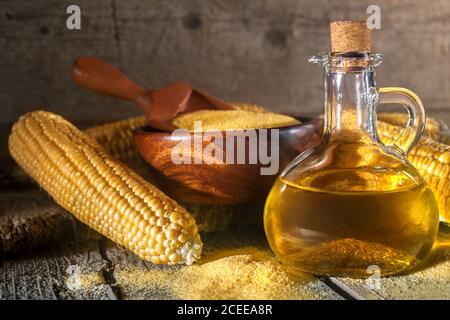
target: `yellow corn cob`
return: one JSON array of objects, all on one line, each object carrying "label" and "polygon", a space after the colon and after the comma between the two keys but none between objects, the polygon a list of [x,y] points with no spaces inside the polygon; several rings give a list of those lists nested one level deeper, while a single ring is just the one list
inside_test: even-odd
[{"label": "yellow corn cob", "polygon": [[[450,144],[450,131],[446,125],[441,121],[437,119],[431,117],[427,117],[426,127],[425,129],[424,136],[430,138],[441,143]],[[377,119],[384,122],[395,125],[403,127],[405,126],[410,116],[406,113],[387,112],[377,113]]]},{"label": "yellow corn cob", "polygon": [[125,163],[133,162],[140,158],[137,152],[136,146],[133,137],[133,130],[146,124],[146,116],[141,116],[139,117],[134,117],[89,128],[84,131],[86,134],[96,140],[101,145],[102,145],[105,151],[115,158]]},{"label": "yellow corn cob", "polygon": [[433,192],[436,198],[440,212],[440,219],[450,225],[450,176],[449,172],[450,164],[450,146],[433,141],[430,139],[426,139],[427,141],[423,141],[416,146],[410,154],[408,158],[413,165],[418,169],[419,173],[423,176],[425,181]]},{"label": "yellow corn cob", "polygon": [[[105,151],[131,168],[137,173],[148,181],[155,183],[156,178],[149,170],[149,164],[144,161],[139,155],[133,139],[133,130],[146,124],[146,116],[141,116],[108,123],[88,128],[84,132],[102,145]],[[209,206],[186,204],[180,203],[192,216],[197,223],[199,232],[204,233],[222,231],[228,229],[234,216],[238,216],[243,213],[237,212],[236,208],[213,206]],[[29,176],[18,166],[14,168],[14,181],[20,181],[29,179]]]},{"label": "yellow corn cob", "polygon": [[146,116],[139,116],[95,126],[87,129],[84,132],[89,136],[96,140],[104,149],[107,153],[128,166],[141,176],[150,181],[154,180],[155,176],[152,173],[148,164],[143,159],[138,152],[133,135],[134,130],[139,127],[145,126],[146,122]]},{"label": "yellow corn cob", "polygon": [[190,264],[199,258],[202,246],[194,219],[178,204],[113,157],[107,154],[99,144],[61,117],[48,112],[36,111],[23,116],[14,124],[9,140],[9,149],[12,156],[21,167],[31,176],[54,198],[56,202],[71,212],[80,220],[120,245],[129,249],[142,258],[156,263],[173,264]]},{"label": "yellow corn cob", "polygon": [[[146,178],[150,178],[149,175],[148,165],[139,155],[133,136],[133,130],[146,124],[146,116],[141,116],[139,117],[133,117],[92,127],[85,130],[84,131],[88,136],[94,139],[103,147],[105,152],[109,154],[118,160],[121,161],[130,167],[135,171]],[[14,169],[14,176],[16,181],[28,179],[28,176],[18,167]]]},{"label": "yellow corn cob", "polygon": [[[450,223],[450,146],[438,142],[426,137],[422,137],[416,146],[409,152],[408,159],[411,163],[420,173],[429,187],[433,192],[437,200],[440,213],[440,219],[446,223]],[[387,144],[392,144],[399,136],[403,129],[400,127],[388,124],[378,120],[377,125],[378,135],[383,142]]]}]

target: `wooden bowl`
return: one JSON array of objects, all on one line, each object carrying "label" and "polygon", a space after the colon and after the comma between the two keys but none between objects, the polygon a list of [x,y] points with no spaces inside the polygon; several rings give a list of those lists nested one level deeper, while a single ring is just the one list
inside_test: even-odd
[{"label": "wooden bowl", "polygon": [[[158,174],[161,189],[167,194],[179,202],[196,204],[209,205],[241,204],[265,199],[270,188],[281,171],[291,160],[304,150],[317,144],[320,138],[322,127],[321,119],[302,119],[307,121],[297,125],[279,128],[279,168],[274,175],[261,175],[260,169],[269,165],[261,163],[260,158],[253,164],[249,164],[249,139],[245,139],[246,164],[236,164],[236,155],[237,143],[233,151],[235,158],[234,164],[215,163],[211,164],[202,163],[198,164],[194,163],[194,152],[188,157],[191,163],[175,164],[172,160],[172,151],[174,147],[179,148],[181,143],[193,145],[194,133],[186,132],[175,135],[170,132],[157,131],[149,127],[137,128],[134,133],[135,140],[139,151],[142,156]],[[207,146],[214,146],[223,152],[223,159],[227,159],[226,138],[226,132],[220,132],[223,138],[214,140],[201,141],[202,150]],[[260,131],[256,129],[258,145],[260,142]],[[244,131],[236,131],[236,136],[244,136]],[[265,146],[270,150],[270,134]],[[266,131],[271,132],[271,128]]]}]

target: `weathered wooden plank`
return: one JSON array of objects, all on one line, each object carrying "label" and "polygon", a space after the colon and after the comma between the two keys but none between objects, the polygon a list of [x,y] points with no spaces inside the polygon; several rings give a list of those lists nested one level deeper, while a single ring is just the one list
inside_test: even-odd
[{"label": "weathered wooden plank", "polygon": [[44,251],[13,259],[0,261],[0,299],[47,299],[51,300],[58,299],[117,299],[110,285],[106,283],[104,276],[108,262],[101,257],[97,242],[88,242],[88,243],[58,247],[50,251]]},{"label": "weathered wooden plank", "polygon": [[[102,57],[121,67],[135,79],[148,87],[159,87],[177,79],[184,80],[231,101],[247,100],[263,104],[282,112],[317,111],[322,108],[321,70],[307,63],[306,57],[329,47],[328,20],[340,18],[366,18],[366,7],[373,2],[356,0],[332,3],[324,0],[299,1],[285,0],[274,3],[267,0],[255,2],[247,1],[153,1],[77,1],[82,11],[82,31],[68,31],[65,26],[65,7],[72,2],[52,0],[27,2],[3,1],[0,10],[0,45],[4,49],[1,61],[0,94],[3,98],[2,122],[12,122],[20,114],[37,106],[44,106],[75,121],[101,121],[125,117],[133,109],[130,105],[90,94],[76,88],[69,79],[67,69],[72,60],[79,54],[90,54]],[[450,5],[448,1],[440,0],[429,3],[417,0],[378,1],[382,11],[382,30],[376,32],[374,44],[386,56],[385,63],[379,70],[379,85],[404,85],[417,91],[428,105],[441,108],[447,106],[450,92],[442,89],[450,85],[448,56],[450,42],[448,34]]]},{"label": "weathered wooden plank", "polygon": [[[0,122],[6,128],[23,113],[38,108],[45,108],[78,123],[102,122],[126,117],[140,112],[136,108],[125,102],[92,94],[76,87],[69,78],[68,67],[78,55],[87,54],[101,57],[120,67],[134,79],[145,86],[155,89],[175,80],[183,80],[208,91],[228,101],[247,101],[261,104],[280,112],[306,115],[321,112],[323,107],[322,76],[321,69],[306,62],[309,56],[329,48],[328,21],[332,19],[365,18],[367,6],[373,1],[352,0],[343,2],[333,2],[322,0],[242,1],[238,0],[198,1],[171,0],[167,1],[142,1],[78,0],[82,13],[82,29],[78,31],[67,30],[65,22],[67,15],[65,9],[72,1],[51,0],[26,2],[2,0],[0,8],[0,45],[3,53],[0,62],[0,96],[2,103]],[[443,0],[429,2],[416,0],[377,1],[382,10],[382,30],[375,32],[374,47],[385,55],[385,61],[378,71],[378,85],[407,86],[417,92],[429,109],[449,109],[450,87],[450,43],[449,26],[450,2]],[[0,159],[6,155],[6,130],[0,128]]]},{"label": "weathered wooden plank", "polygon": [[106,253],[114,268],[112,275],[124,299],[343,299],[318,279],[304,274],[290,276],[276,260],[266,245],[266,241],[262,232],[248,229],[204,235],[203,239],[205,247],[203,257],[200,263],[192,266],[172,267],[156,266],[141,260],[114,245],[107,247]]},{"label": "weathered wooden plank", "polygon": [[363,297],[349,287],[344,283],[333,277],[321,277],[321,278],[324,282],[326,284],[335,291],[341,295],[346,299],[351,300],[365,300]]},{"label": "weathered wooden plank", "polygon": [[0,257],[6,255],[14,254],[31,250],[39,247],[50,246],[56,243],[67,241],[81,241],[94,238],[99,238],[98,234],[80,223],[69,213],[55,203],[46,193],[35,188],[30,188],[20,191],[10,191],[0,192]]},{"label": "weathered wooden plank", "polygon": [[343,278],[334,278],[334,281],[347,287],[352,291],[354,296],[358,296],[367,299],[441,299],[446,300],[450,299],[450,240],[446,244],[442,242],[436,245],[434,250],[427,260],[421,265],[417,267],[415,271],[405,275],[393,276],[379,279],[379,286],[372,281],[369,284],[366,280]]}]

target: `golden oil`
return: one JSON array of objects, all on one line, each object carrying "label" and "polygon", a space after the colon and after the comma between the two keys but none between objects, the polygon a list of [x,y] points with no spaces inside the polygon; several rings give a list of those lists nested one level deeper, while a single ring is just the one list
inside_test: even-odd
[{"label": "golden oil", "polygon": [[[288,165],[273,186],[266,201],[264,219],[266,235],[273,250],[282,262],[294,270],[306,271],[318,275],[332,275],[364,277],[378,268],[382,276],[405,271],[425,258],[434,244],[439,224],[439,214],[435,198],[416,169],[407,160],[407,155],[421,137],[425,123],[425,111],[419,98],[412,92],[403,88],[376,88],[374,68],[381,64],[381,56],[375,53],[355,52],[320,53],[309,60],[325,68],[324,89],[325,106],[323,133],[317,145],[302,152]],[[378,135],[376,113],[378,105],[385,103],[396,103],[404,105],[408,109],[409,119],[404,131],[389,144],[383,144]]]},{"label": "golden oil", "polygon": [[320,275],[336,275],[356,277],[368,276],[368,267],[374,265],[379,266],[382,276],[404,271],[422,260],[432,247],[438,228],[437,222],[438,211],[436,202],[432,193],[423,183],[419,183],[410,177],[414,175],[406,165],[403,170],[349,169],[330,169],[315,171],[309,171],[303,175],[296,175],[294,180],[290,181],[280,176],[272,188],[266,203],[264,217],[265,231],[272,249],[284,264],[296,271],[304,271]]}]

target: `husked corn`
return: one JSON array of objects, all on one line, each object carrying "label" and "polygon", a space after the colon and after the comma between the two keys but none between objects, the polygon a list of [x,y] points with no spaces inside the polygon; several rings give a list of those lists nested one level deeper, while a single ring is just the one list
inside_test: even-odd
[{"label": "husked corn", "polygon": [[[450,144],[450,131],[446,125],[441,121],[437,119],[431,117],[427,117],[426,125],[424,133],[424,136],[430,138],[441,143]],[[387,123],[403,127],[405,126],[410,116],[406,113],[387,112],[377,113],[377,119]]]},{"label": "husked corn", "polygon": [[202,245],[195,222],[188,212],[154,186],[108,154],[104,150],[96,141],[59,116],[48,112],[38,111],[23,115],[14,125],[9,140],[9,149],[12,156],[21,167],[31,176],[54,198],[56,202],[71,212],[80,220],[118,244],[129,249],[140,257],[158,264],[191,264],[200,257]]},{"label": "husked corn", "polygon": [[95,126],[87,129],[84,132],[89,136],[96,140],[101,145],[102,145],[105,151],[116,159],[124,163],[145,179],[150,181],[154,178],[148,164],[143,160],[138,151],[134,140],[133,131],[139,127],[145,126],[146,122],[146,116],[139,116]]},{"label": "husked corn", "polygon": [[433,192],[436,198],[440,212],[440,219],[450,225],[450,169],[450,146],[446,145],[427,139],[427,143],[419,143],[410,154],[409,157],[410,162],[415,166],[424,178],[427,184]]},{"label": "husked corn", "polygon": [[[103,147],[105,152],[106,152],[118,160],[124,163],[145,178],[149,178],[148,164],[140,157],[133,136],[133,130],[146,124],[146,116],[141,116],[139,117],[134,117],[95,126],[84,130],[87,135],[95,140]],[[15,168],[14,172],[16,180],[24,180],[29,177],[19,168]]]},{"label": "husked corn", "polygon": [[139,127],[145,126],[146,122],[146,116],[141,116],[139,117],[133,117],[92,127],[85,130],[84,132],[89,136],[96,140],[102,146],[106,152],[115,158],[125,163],[133,162],[140,158],[133,138],[133,130]]},{"label": "husked corn", "polygon": [[[422,137],[416,146],[409,152],[408,159],[423,177],[428,186],[433,192],[438,203],[441,221],[450,223],[450,146],[438,142],[426,137]],[[383,142],[387,144],[391,144],[400,136],[403,128],[378,121],[377,126],[378,135]]]}]

